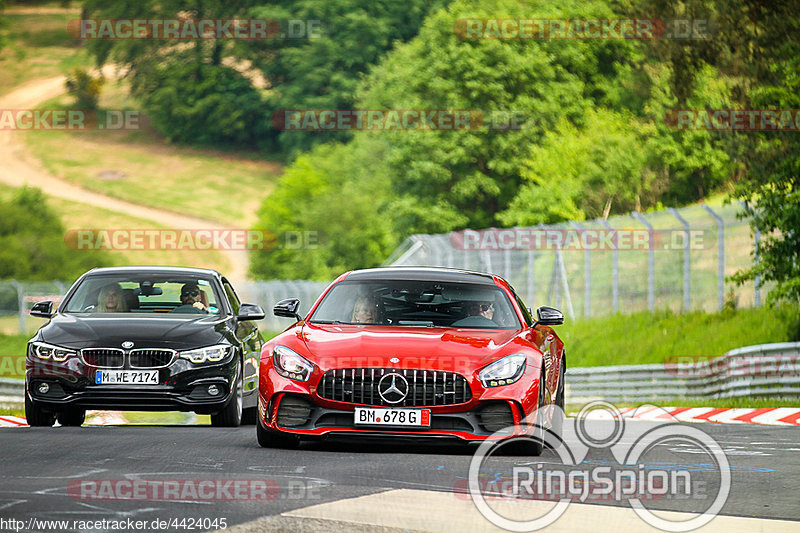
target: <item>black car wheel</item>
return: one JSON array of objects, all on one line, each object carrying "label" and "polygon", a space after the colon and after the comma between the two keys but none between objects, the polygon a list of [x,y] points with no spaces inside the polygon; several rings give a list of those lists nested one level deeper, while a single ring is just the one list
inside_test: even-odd
[{"label": "black car wheel", "polygon": [[269,431],[263,428],[261,424],[257,422],[256,427],[257,439],[260,446],[267,448],[276,448],[293,449],[298,447],[299,443],[299,439],[292,435],[285,435],[280,433]]},{"label": "black car wheel", "polygon": [[215,427],[237,427],[242,423],[243,405],[243,388],[242,373],[240,368],[240,370],[234,386],[234,391],[225,407],[217,413],[211,415],[211,425]]},{"label": "black car wheel", "polygon": [[58,413],[57,419],[60,425],[70,427],[79,427],[85,422],[86,409],[72,408]]},{"label": "black car wheel", "polygon": [[25,414],[28,425],[35,427],[39,426],[46,427],[51,427],[55,422],[56,414],[43,408],[39,402],[32,400],[26,388],[25,393]]}]

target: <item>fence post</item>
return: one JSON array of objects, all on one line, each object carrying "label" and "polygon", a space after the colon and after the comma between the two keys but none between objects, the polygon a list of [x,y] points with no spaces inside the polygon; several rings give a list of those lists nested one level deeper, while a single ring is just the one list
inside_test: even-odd
[{"label": "fence post", "polygon": [[[754,228],[754,266],[758,267],[760,262],[760,231],[758,228]],[[761,307],[761,277],[759,273],[755,277],[754,299],[755,299],[754,303],[756,307]]]},{"label": "fence post", "polygon": [[530,307],[535,307],[535,269],[534,263],[535,259],[535,254],[532,244],[528,251],[528,261],[527,284],[527,302]]},{"label": "fence post", "polygon": [[[590,317],[591,301],[591,264],[590,251],[587,245],[584,250],[584,317]],[[573,221],[569,223],[574,228],[580,232],[583,228],[579,223]]]},{"label": "fence post", "polygon": [[714,219],[718,230],[718,309],[720,312],[723,308],[724,302],[724,268],[725,264],[724,251],[724,220],[707,205],[702,203],[702,208]]},{"label": "fence post", "polygon": [[[752,227],[754,234],[754,244],[753,259],[754,267],[758,267],[760,260],[759,250],[760,244],[760,231],[757,227],[753,226]],[[761,278],[759,274],[756,274],[754,281],[754,304],[757,308],[761,306]],[[744,202],[740,200],[739,203],[742,208],[747,212],[747,206]]]},{"label": "fence post", "polygon": [[24,286],[19,282],[11,279],[10,284],[16,288],[18,299],[18,327],[20,334],[25,334],[27,329],[26,317],[25,294]]},{"label": "fence post", "polygon": [[682,224],[684,231],[684,258],[683,273],[684,277],[683,298],[683,307],[684,311],[689,311],[690,303],[690,252],[689,248],[690,234],[689,226],[687,222],[678,212],[675,208],[668,208],[668,211]]},{"label": "fence post", "polygon": [[[615,244],[612,253],[612,305],[614,313],[618,313],[619,309],[619,296],[618,277],[618,258],[617,239],[614,239]],[[605,219],[599,221],[604,228],[610,231],[614,231]]]},{"label": "fence post", "polygon": [[636,211],[632,211],[631,215],[638,221],[648,229],[649,237],[648,241],[649,245],[648,254],[648,308],[652,313],[654,310],[654,228],[645,218],[642,214]]}]

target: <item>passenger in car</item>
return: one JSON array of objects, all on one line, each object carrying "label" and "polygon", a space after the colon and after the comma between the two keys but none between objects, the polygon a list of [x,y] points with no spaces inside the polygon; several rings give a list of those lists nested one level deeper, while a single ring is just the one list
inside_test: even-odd
[{"label": "passenger in car", "polygon": [[191,306],[202,311],[207,311],[208,305],[207,295],[196,283],[190,282],[183,285],[181,291],[180,299],[183,306]]},{"label": "passenger in car", "polygon": [[492,321],[494,314],[494,302],[471,302],[465,305],[467,317],[473,316],[486,318]]},{"label": "passenger in car", "polygon": [[125,300],[124,294],[122,289],[118,283],[112,283],[104,286],[99,292],[97,310],[99,312],[106,312],[110,313],[117,312],[126,312],[129,310]]},{"label": "passenger in car", "polygon": [[375,324],[382,323],[382,315],[379,301],[374,297],[367,295],[363,295],[356,299],[353,309],[352,318],[352,323],[362,323]]}]

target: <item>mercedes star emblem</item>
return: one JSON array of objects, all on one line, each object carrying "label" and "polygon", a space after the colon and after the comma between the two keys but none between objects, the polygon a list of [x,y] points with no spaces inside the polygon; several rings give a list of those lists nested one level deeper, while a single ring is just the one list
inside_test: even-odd
[{"label": "mercedes star emblem", "polygon": [[380,397],[386,402],[390,404],[396,404],[402,402],[408,394],[409,390],[409,385],[405,377],[397,373],[390,373],[382,376],[378,383],[378,392]]}]

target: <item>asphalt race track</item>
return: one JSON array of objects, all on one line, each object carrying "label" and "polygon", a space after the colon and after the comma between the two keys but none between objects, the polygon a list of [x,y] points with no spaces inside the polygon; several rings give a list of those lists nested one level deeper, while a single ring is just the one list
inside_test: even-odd
[{"label": "asphalt race track", "polygon": [[[229,429],[200,426],[91,426],[79,428],[9,428],[0,430],[0,448],[3,454],[0,482],[0,530],[13,530],[8,520],[24,521],[24,530],[46,530],[37,520],[172,520],[225,519],[226,526],[242,525],[234,530],[383,531],[419,529],[419,522],[431,524],[431,530],[455,528],[454,510],[472,505],[464,491],[473,447],[375,442],[340,442],[304,443],[299,450],[262,449],[257,445],[253,426]],[[721,445],[731,465],[731,491],[721,515],[787,520],[793,523],[759,522],[767,531],[780,524],[779,530],[800,530],[800,428],[713,424],[691,424],[700,427]],[[181,501],[157,499],[116,500],[96,492],[97,499],[80,496],[77,486],[87,481],[154,480],[267,480],[272,496],[251,501],[228,497]],[[654,446],[645,461],[699,473],[707,468],[709,457],[669,444]],[[323,504],[372,495],[378,499],[349,500],[342,505],[373,505],[362,516],[383,515],[386,520],[352,524],[359,520]],[[506,468],[558,461],[551,449],[538,458],[511,455],[493,458]],[[701,504],[694,500],[662,499],[651,503],[654,509],[689,511]],[[599,505],[625,508],[627,516],[638,520],[624,500],[598,504],[574,504],[597,515]],[[583,465],[611,464],[604,450],[591,450]],[[423,496],[412,510],[399,503],[393,510],[394,495]],[[478,514],[470,531],[491,528]],[[413,512],[416,523],[404,522],[403,513]],[[703,490],[714,493],[713,474]],[[172,531],[189,530],[187,521],[183,527],[167,528]],[[724,524],[720,516],[708,525]],[[453,502],[453,510],[440,500]],[[742,530],[753,530],[752,521]]]}]

